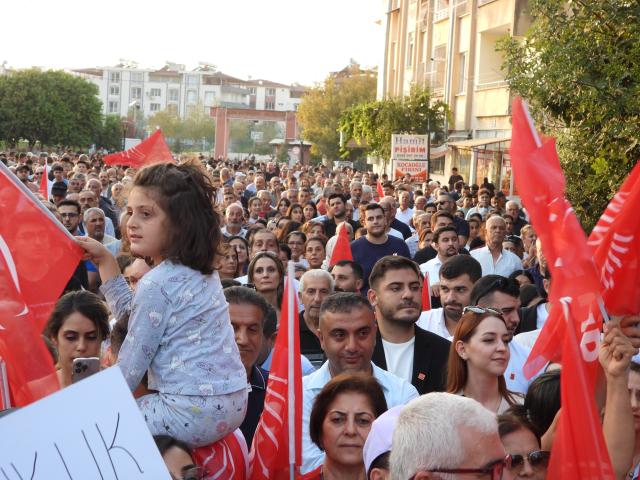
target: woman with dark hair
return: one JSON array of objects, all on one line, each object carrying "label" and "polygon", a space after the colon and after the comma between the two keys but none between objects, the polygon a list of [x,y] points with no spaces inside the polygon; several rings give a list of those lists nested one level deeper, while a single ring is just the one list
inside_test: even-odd
[{"label": "woman with dark hair", "polygon": [[88,291],[74,291],[66,294],[57,301],[43,332],[46,337],[51,340],[57,351],[58,357],[58,367],[57,376],[62,388],[69,386],[72,382],[72,367],[74,358],[99,357],[102,342],[109,337],[109,312],[105,303],[95,294]]},{"label": "woman with dark hair", "polygon": [[508,345],[510,336],[501,312],[493,309],[473,306],[464,308],[463,314],[456,327],[450,350],[448,363],[447,392],[472,398],[494,413],[500,414],[516,403],[521,403],[521,397],[507,390],[506,383],[503,375],[509,362],[510,352]]},{"label": "woman with dark hair", "polygon": [[315,203],[311,202],[307,202],[303,207],[303,223],[308,222],[312,220],[317,217],[318,217],[318,212]]},{"label": "woman with dark hair", "polygon": [[153,438],[169,472],[172,478],[178,480],[197,480],[202,478],[202,474],[200,470],[194,463],[189,446],[182,442],[167,435],[155,435]]},{"label": "woman with dark hair", "polygon": [[320,236],[325,236],[325,228],[322,222],[316,221],[309,221],[302,225],[301,231],[309,237]]},{"label": "woman with dark hair", "polygon": [[527,418],[525,406],[514,405],[506,412],[498,416],[498,431],[506,451],[512,458],[511,466],[507,470],[512,473],[513,478],[529,478],[535,480],[545,480],[550,453],[540,449],[540,437],[535,433],[535,428]]},{"label": "woman with dark hair", "polygon": [[244,275],[247,269],[249,261],[249,246],[248,242],[245,238],[238,236],[234,236],[229,239],[229,245],[235,250],[237,258],[239,276]]},{"label": "woman with dark hair", "polygon": [[223,252],[222,252],[218,261],[218,272],[221,279],[234,279],[240,276],[238,258],[236,250],[229,244],[225,243],[222,248]]},{"label": "woman with dark hair", "polygon": [[307,239],[306,235],[300,231],[291,231],[286,238],[287,244],[291,250],[292,256],[292,260],[295,262],[303,262],[308,267],[308,263],[304,258],[304,245]]},{"label": "woman with dark hair", "polygon": [[277,206],[277,211],[279,215],[279,216],[283,217],[287,215],[287,211],[288,211],[291,205],[291,202],[286,198],[281,198],[278,203]]},{"label": "woman with dark hair", "polygon": [[270,305],[279,313],[282,297],[285,273],[283,264],[277,255],[272,252],[260,252],[252,259],[248,269],[248,281],[255,286],[256,291],[263,295]]},{"label": "woman with dark hair", "polygon": [[388,409],[383,391],[375,378],[371,375],[343,373],[332,378],[322,389],[316,398],[310,416],[309,434],[311,439],[325,454],[324,464],[305,475],[303,480],[366,479],[363,457],[363,448],[373,421]]},{"label": "woman with dark hair", "polygon": [[533,427],[534,433],[541,438],[549,429],[560,408],[560,370],[551,370],[543,373],[536,378],[530,385],[524,399],[524,406],[527,417]]},{"label": "woman with dark hair", "polygon": [[287,225],[283,228],[282,233],[282,239],[281,243],[286,243],[287,238],[290,233],[295,231],[299,231],[302,225],[298,222],[292,220],[287,223]]},{"label": "woman with dark hair", "polygon": [[283,243],[285,241],[286,237],[285,231],[288,225],[291,221],[290,217],[285,216],[281,216],[276,222],[274,233],[275,233],[279,243]]},{"label": "woman with dark hair", "polygon": [[510,274],[508,278],[512,279],[517,281],[520,287],[527,285],[531,285],[535,283],[533,277],[529,271],[523,270],[516,270]]},{"label": "woman with dark hair", "polygon": [[299,203],[293,203],[289,208],[286,214],[286,216],[290,217],[292,221],[298,222],[298,223],[302,224],[305,220],[302,204],[301,206]]},{"label": "woman with dark hair", "polygon": [[304,252],[305,258],[309,264],[309,269],[320,269],[326,257],[326,245],[327,241],[324,236],[313,236],[307,239],[304,246]]}]

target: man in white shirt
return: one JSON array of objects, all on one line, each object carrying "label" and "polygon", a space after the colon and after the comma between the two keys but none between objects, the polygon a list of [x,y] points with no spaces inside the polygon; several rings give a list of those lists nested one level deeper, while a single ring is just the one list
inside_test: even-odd
[{"label": "man in white shirt", "polygon": [[334,376],[344,372],[373,375],[382,387],[388,407],[405,404],[410,400],[418,397],[418,392],[413,386],[404,380],[374,365],[371,361],[376,340],[376,326],[374,314],[368,301],[361,296],[354,293],[337,293],[326,298],[321,307],[318,333],[322,347],[328,359],[317,371],[303,378],[303,399],[302,438],[303,442],[302,453],[303,461],[301,472],[306,473],[318,467],[324,460],[324,453],[310,440],[309,427],[310,414],[315,399],[326,383]]},{"label": "man in white shirt", "polygon": [[395,214],[395,218],[404,223],[409,225],[413,214],[413,209],[410,208],[410,193],[407,191],[400,191],[398,197],[400,206],[399,207]]},{"label": "man in white shirt", "polygon": [[518,256],[513,253],[503,249],[503,244],[506,234],[506,222],[501,216],[491,216],[486,223],[486,246],[472,251],[471,255],[481,263],[483,276],[493,274],[507,277],[516,270],[522,269],[522,262]]},{"label": "man in white shirt", "polygon": [[370,288],[368,292],[368,299],[375,310],[378,328],[378,337],[373,356],[374,363],[409,382],[422,394],[445,390],[445,375],[450,347],[450,342],[433,333],[423,330],[415,325],[421,313],[422,289],[428,287],[423,285],[417,264],[409,259],[398,256],[385,256],[376,263],[370,275]]},{"label": "man in white shirt", "polygon": [[438,229],[433,233],[432,245],[437,253],[436,257],[420,265],[420,269],[423,274],[426,274],[429,282],[429,287],[432,291],[434,296],[439,296],[439,273],[441,265],[449,258],[459,254],[459,238],[455,226],[446,226]]},{"label": "man in white shirt", "polygon": [[[509,279],[498,275],[488,275],[476,282],[471,293],[471,305],[495,309],[501,311],[511,340],[520,322],[518,311],[520,305],[519,294],[519,286],[516,280]],[[521,343],[509,341],[510,357],[504,376],[508,390],[525,394],[530,384],[542,371],[530,379],[526,379],[522,370],[531,350]]]},{"label": "man in white shirt", "polygon": [[439,288],[440,300],[443,307],[426,311],[422,313],[417,323],[420,328],[431,332],[451,341],[458,322],[462,316],[463,308],[470,304],[471,291],[475,282],[481,278],[481,265],[469,255],[456,255],[446,260],[440,268],[439,277]]}]

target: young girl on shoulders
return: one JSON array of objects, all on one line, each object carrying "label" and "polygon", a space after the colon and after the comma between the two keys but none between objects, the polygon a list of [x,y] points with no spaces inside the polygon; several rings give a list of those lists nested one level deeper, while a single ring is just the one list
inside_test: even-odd
[{"label": "young girl on shoulders", "polygon": [[245,414],[247,399],[246,373],[240,359],[218,273],[214,269],[214,260],[221,238],[219,217],[214,209],[215,190],[209,178],[198,166],[187,164],[176,165],[163,163],[143,168],[135,177],[126,208],[130,217],[126,227],[132,254],[153,259],[154,268],[141,279],[134,294],[120,273],[115,259],[102,244],[87,237],[79,237],[78,242],[86,252],[85,256],[98,266],[103,284],[101,289],[115,318],[129,317],[128,332],[118,356],[118,363],[131,390],[135,390],[144,375],[148,371],[148,389],[157,392],[138,398],[138,404],[153,435],[167,434],[194,447],[207,445],[220,439],[240,426]]}]

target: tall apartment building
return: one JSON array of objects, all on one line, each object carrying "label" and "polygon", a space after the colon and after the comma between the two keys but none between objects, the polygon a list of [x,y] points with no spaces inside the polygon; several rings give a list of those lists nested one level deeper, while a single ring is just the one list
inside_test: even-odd
[{"label": "tall apartment building", "polygon": [[133,62],[124,62],[112,67],[77,69],[72,72],[96,84],[99,90],[99,97],[103,104],[103,113],[127,116],[130,108],[134,105],[146,116],[165,110],[170,110],[184,118],[190,110],[201,104],[208,113],[211,107],[223,107],[283,111],[296,111],[305,87],[284,85],[266,80],[244,80],[230,76],[218,71],[214,67],[204,64],[193,70],[187,71],[184,65],[169,63],[159,69],[141,69]]},{"label": "tall apartment building", "polygon": [[530,23],[526,0],[382,0],[385,15],[382,23],[385,33],[384,55],[381,60],[378,79],[378,95],[382,98],[407,94],[413,83],[430,87],[434,100],[442,100],[448,104],[452,113],[452,121],[447,125],[449,149],[447,155],[431,162],[432,177],[441,181],[447,179],[451,168],[456,166],[467,182],[481,183],[485,176],[508,193],[513,193],[509,153],[511,96],[501,68],[503,57],[495,48],[499,39],[506,36],[523,36]]}]

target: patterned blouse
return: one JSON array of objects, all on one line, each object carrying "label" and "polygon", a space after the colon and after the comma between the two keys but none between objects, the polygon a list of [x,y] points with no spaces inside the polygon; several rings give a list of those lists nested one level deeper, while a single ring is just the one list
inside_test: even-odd
[{"label": "patterned blouse", "polygon": [[246,372],[241,362],[229,316],[228,305],[224,297],[218,273],[205,275],[184,265],[165,260],[154,268],[141,279],[134,295],[121,275],[106,282],[100,287],[115,318],[129,315],[129,330],[119,353],[118,363],[131,390],[136,388],[147,371],[150,389],[166,394],[212,396],[229,394],[247,388]]}]

